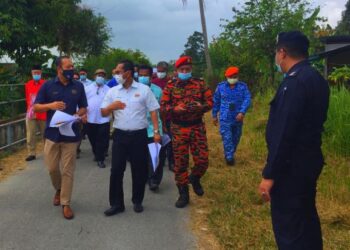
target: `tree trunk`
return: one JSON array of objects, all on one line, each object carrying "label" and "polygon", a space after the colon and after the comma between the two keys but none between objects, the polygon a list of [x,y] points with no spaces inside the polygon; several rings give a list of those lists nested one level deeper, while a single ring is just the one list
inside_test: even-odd
[{"label": "tree trunk", "polygon": [[208,78],[211,79],[213,75],[213,71],[212,67],[211,60],[209,52],[209,47],[207,30],[206,23],[204,8],[204,0],[199,0],[200,12],[202,28],[204,39],[204,50],[207,67],[207,70]]}]

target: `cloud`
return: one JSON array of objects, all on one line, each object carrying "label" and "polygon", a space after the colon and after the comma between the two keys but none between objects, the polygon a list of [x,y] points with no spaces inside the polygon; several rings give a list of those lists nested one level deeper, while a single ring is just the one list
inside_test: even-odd
[{"label": "cloud", "polygon": [[[90,7],[102,15],[106,17],[112,30],[112,40],[109,46],[127,49],[139,49],[149,56],[152,62],[156,63],[161,60],[167,60],[176,59],[183,51],[188,37],[195,31],[201,31],[201,27],[198,0],[188,0],[188,4],[184,7],[181,0],[102,0],[98,1],[92,0],[83,0],[83,4]],[[232,19],[232,7],[241,5],[243,1],[231,0],[205,0],[208,35],[210,39],[214,36],[219,35],[222,31],[219,24],[223,24],[222,19]],[[334,27],[340,18],[346,2],[346,0],[337,0],[329,1],[321,0],[314,3],[321,6],[321,14],[327,17],[330,24]]]}]

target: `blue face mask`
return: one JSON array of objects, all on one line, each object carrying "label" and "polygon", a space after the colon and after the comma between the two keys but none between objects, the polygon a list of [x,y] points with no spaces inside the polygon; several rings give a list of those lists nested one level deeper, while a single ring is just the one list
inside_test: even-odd
[{"label": "blue face mask", "polygon": [[95,80],[97,85],[101,86],[105,84],[105,80],[104,77],[98,76],[97,76]]},{"label": "blue face mask", "polygon": [[275,66],[276,64],[276,68],[277,72],[278,72],[282,73],[282,69],[280,65],[276,63]]},{"label": "blue face mask", "polygon": [[189,80],[192,76],[192,72],[188,72],[190,73],[178,73],[178,78],[183,81]]},{"label": "blue face mask", "polygon": [[87,78],[88,77],[84,74],[83,74],[81,75],[80,76],[80,80],[85,81]]},{"label": "blue face mask", "polygon": [[37,82],[38,81],[41,79],[41,75],[40,74],[37,74],[33,75],[33,80]]},{"label": "blue face mask", "polygon": [[137,79],[138,77],[138,72],[134,72],[134,78]]},{"label": "blue face mask", "polygon": [[150,85],[150,77],[148,76],[140,76],[139,78],[138,76],[138,81],[143,84],[148,85]]}]

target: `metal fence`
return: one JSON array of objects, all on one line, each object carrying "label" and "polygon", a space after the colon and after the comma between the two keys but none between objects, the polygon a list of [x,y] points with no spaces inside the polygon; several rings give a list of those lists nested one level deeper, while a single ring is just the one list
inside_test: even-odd
[{"label": "metal fence", "polygon": [[[23,98],[15,99],[11,100],[12,92],[20,89],[24,90],[24,84],[0,84],[0,89],[9,88],[9,90],[3,93],[8,93],[8,95],[4,95],[6,100],[0,100],[0,109],[4,111],[6,105],[6,109],[10,115],[7,120],[0,116],[0,151],[7,149],[25,142],[26,140],[26,134],[25,115],[23,114],[25,111],[25,104],[24,91],[20,94]],[[9,97],[9,101],[7,97]]]}]

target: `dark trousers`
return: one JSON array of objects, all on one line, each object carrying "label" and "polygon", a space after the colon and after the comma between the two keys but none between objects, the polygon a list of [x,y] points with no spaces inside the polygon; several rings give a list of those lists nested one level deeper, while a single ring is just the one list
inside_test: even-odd
[{"label": "dark trousers", "polygon": [[86,130],[88,138],[92,147],[92,150],[94,155],[96,159],[96,161],[104,161],[105,159],[105,154],[108,152],[109,144],[110,122],[102,124],[100,124],[86,123]]},{"label": "dark trousers", "polygon": [[[156,169],[154,172],[153,165],[149,152],[148,154],[149,158],[148,159],[148,164],[149,182],[151,182],[158,185],[160,184],[163,176],[163,168],[165,163],[166,157],[166,147],[161,147],[159,157],[159,163],[157,168]],[[153,138],[148,138],[148,144],[155,142]]]},{"label": "dark trousers", "polygon": [[306,178],[296,178],[288,177],[280,180],[276,180],[271,195],[271,212],[273,228],[277,245],[279,250],[322,250],[322,237],[320,223],[315,203],[316,189],[316,181],[307,180]]},{"label": "dark trousers", "polygon": [[126,162],[128,158],[130,158],[132,178],[132,202],[135,204],[141,204],[143,200],[145,191],[145,187],[148,177],[148,148],[147,143],[148,138],[146,129],[136,131],[128,132],[117,129],[116,128],[113,134],[112,157],[112,164],[110,180],[109,199],[111,206],[119,206],[124,207],[124,201],[123,182],[124,172],[126,168]]}]

